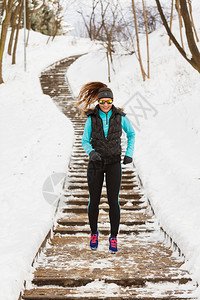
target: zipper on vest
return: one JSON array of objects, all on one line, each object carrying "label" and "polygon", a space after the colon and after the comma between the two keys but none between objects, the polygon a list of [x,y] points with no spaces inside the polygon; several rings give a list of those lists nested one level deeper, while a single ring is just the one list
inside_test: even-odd
[{"label": "zipper on vest", "polygon": [[[110,128],[110,124],[111,120],[114,116],[113,112],[109,120],[109,125],[106,141],[108,139]],[[106,118],[106,122],[107,124],[107,120]],[[106,117],[107,119],[107,114]]]},{"label": "zipper on vest", "polygon": [[101,124],[102,124],[101,128],[104,139],[107,140],[107,137],[106,139],[103,127],[103,119],[102,121],[101,117],[99,117],[100,119]]},{"label": "zipper on vest", "polygon": [[106,124],[108,124],[108,123],[107,120],[108,122],[107,114],[106,115]]}]

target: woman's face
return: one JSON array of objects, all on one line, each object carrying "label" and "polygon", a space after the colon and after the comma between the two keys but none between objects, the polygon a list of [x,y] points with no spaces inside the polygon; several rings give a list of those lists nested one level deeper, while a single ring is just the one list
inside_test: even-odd
[{"label": "woman's face", "polygon": [[110,104],[106,102],[109,101],[113,99],[107,98],[103,98],[99,100],[104,101],[105,101],[105,103],[103,104],[100,103],[100,101],[98,101],[100,109],[105,113],[107,114],[111,109],[113,104],[112,103]]}]

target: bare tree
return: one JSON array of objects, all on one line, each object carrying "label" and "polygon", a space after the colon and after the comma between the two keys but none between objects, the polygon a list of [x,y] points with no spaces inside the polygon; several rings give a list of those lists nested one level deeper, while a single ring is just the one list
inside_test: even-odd
[{"label": "bare tree", "polygon": [[114,0],[108,1],[110,0],[93,0],[92,5],[91,12],[89,16],[80,11],[78,12],[82,15],[85,26],[89,36],[91,39],[95,39],[101,42],[106,51],[106,55],[108,71],[108,81],[111,82],[111,67],[114,72],[113,55],[115,51],[115,42],[118,41],[119,37],[122,36],[121,32],[123,32],[123,21],[120,17],[119,2]]},{"label": "bare tree", "polygon": [[7,35],[8,27],[9,25],[12,12],[12,8],[14,0],[8,0],[8,2],[4,0],[4,4],[5,16],[2,25],[1,29],[0,46],[0,84],[3,83],[2,69],[3,57],[3,56],[5,45]]},{"label": "bare tree", "polygon": [[[132,7],[134,14],[135,27],[133,31],[133,18],[130,14],[130,7],[127,6],[125,13],[119,1],[115,0],[107,1],[109,0],[93,0],[92,2],[91,13],[86,14],[84,10],[78,10],[82,17],[89,37],[96,40],[101,41],[106,50],[106,54],[108,69],[108,80],[111,81],[111,67],[114,71],[113,55],[116,51],[116,44],[121,46],[122,54],[131,54],[135,53],[137,58],[139,61],[142,73],[143,80],[150,77],[150,65],[149,42],[149,32],[152,32],[161,22],[156,6],[149,6],[147,7],[144,0],[142,0],[142,10],[140,6],[136,6],[134,0],[132,0]],[[146,33],[147,71],[144,70],[140,49],[139,33]],[[135,50],[134,34],[136,35],[137,47],[137,54]],[[139,15],[139,21],[137,20]]]},{"label": "bare tree", "polygon": [[118,1],[106,1],[100,0],[101,8],[101,19],[100,24],[102,25],[102,29],[100,31],[98,36],[98,40],[102,41],[104,46],[106,50],[107,63],[108,67],[108,80],[111,81],[111,66],[114,72],[115,72],[113,60],[113,53],[115,53],[116,44],[121,45],[124,49],[124,43],[126,44],[127,41],[129,41],[132,47],[131,50],[127,48],[125,49],[130,53],[128,54],[133,54],[135,50],[134,49],[133,36],[130,35],[129,29],[120,5]]},{"label": "bare tree", "polygon": [[199,40],[196,29],[194,23],[192,11],[192,7],[191,0],[188,0],[189,8],[190,16],[192,25],[195,35],[197,42],[199,42]]},{"label": "bare tree", "polygon": [[183,25],[182,23],[182,19],[180,5],[180,0],[176,0],[176,8],[178,13],[179,25],[180,35],[181,43],[183,50],[185,50],[184,47],[182,32]]},{"label": "bare tree", "polygon": [[91,12],[87,18],[82,10],[78,10],[77,12],[81,15],[85,26],[89,37],[92,41],[93,40],[98,38],[99,31],[101,30],[102,26],[97,26],[96,13],[97,6],[99,5],[100,1],[98,0],[93,0],[92,3]]},{"label": "bare tree", "polygon": [[[15,64],[16,62],[16,53],[18,41],[19,29],[20,29],[23,18],[22,19],[23,11],[23,0],[17,0],[13,6],[13,8],[10,20],[11,27],[11,31],[10,38],[8,46],[8,54],[11,55],[12,53],[12,64]],[[27,9],[29,16],[27,17],[27,21],[29,18],[29,22],[28,27],[30,31],[30,26],[32,15],[40,10],[41,10],[45,3],[44,1],[41,2],[35,7],[31,9]],[[13,54],[12,51],[13,39],[14,41]],[[30,4],[27,0],[25,4],[30,5]],[[27,39],[27,44],[28,42],[28,37]],[[15,40],[14,38],[15,35]]]},{"label": "bare tree", "polygon": [[142,0],[143,7],[143,11],[145,24],[146,37],[147,53],[147,77],[150,78],[150,65],[149,50],[149,46],[148,31],[148,23],[147,19],[146,8],[144,0]]},{"label": "bare tree", "polygon": [[[122,49],[125,49],[126,53],[130,55],[134,54],[135,52],[135,42],[133,37],[132,28],[132,14],[129,18],[129,16],[127,16],[127,11],[123,11],[123,8],[119,1],[119,10],[121,17],[120,21],[119,22],[121,26],[117,26],[119,27],[118,31],[120,31],[121,37],[119,37],[118,41],[122,47]],[[125,40],[125,44],[124,42]]]},{"label": "bare tree", "polygon": [[10,19],[11,27],[11,31],[8,47],[8,54],[11,55],[12,53],[12,47],[13,43],[14,35],[17,25],[17,19],[19,16],[20,5],[21,5],[20,1],[19,0],[17,4],[16,2],[16,6],[14,6],[11,16],[11,21]]},{"label": "bare tree", "polygon": [[21,23],[23,13],[23,9],[24,5],[23,4],[23,0],[20,0],[19,5],[20,5],[19,12],[18,22],[16,30],[15,40],[13,49],[12,58],[12,64],[15,64],[16,62],[16,52],[17,48],[18,40],[19,31]]},{"label": "bare tree", "polygon": [[[110,83],[111,81],[111,65],[114,69],[113,63],[113,59],[112,55],[114,51],[114,44],[113,46],[114,38],[114,32],[116,24],[117,16],[118,15],[117,8],[118,4],[116,3],[111,3],[111,5],[110,6],[110,1],[100,0],[101,8],[101,22],[103,30],[100,36],[102,41],[103,41],[106,48],[106,53],[108,68],[108,79]],[[108,9],[109,5],[110,7],[110,15],[111,13],[110,22],[106,19],[106,13]]]},{"label": "bare tree", "polygon": [[[147,22],[148,28],[148,32],[150,33],[156,30],[156,28],[162,24],[162,21],[160,20],[160,16],[158,12],[157,7],[156,5],[148,4],[148,1],[145,1],[145,7]],[[144,17],[144,13],[142,1],[138,1],[136,2],[135,0],[135,8],[137,16],[137,21],[138,33],[145,33],[146,31],[146,27]],[[167,8],[165,8],[165,14],[167,15],[167,19],[169,15]],[[132,4],[131,2],[131,6],[132,8]]]},{"label": "bare tree", "polygon": [[186,0],[181,0],[180,2],[180,6],[181,16],[182,16],[185,28],[186,35],[188,46],[190,50],[191,55],[191,59],[189,58],[188,57],[186,53],[172,33],[169,27],[166,19],[164,14],[159,0],[155,0],[157,4],[158,10],[160,14],[163,23],[170,38],[182,56],[199,72],[200,72],[200,53],[195,41],[194,35],[193,33],[192,24],[189,13],[187,5]]},{"label": "bare tree", "polygon": [[195,41],[192,26],[192,22],[190,18],[187,6],[186,0],[182,0],[180,3],[181,11],[181,13],[185,27],[186,36],[189,48],[192,55],[192,59],[193,59],[198,70],[200,73],[200,53]]},{"label": "bare tree", "polygon": [[40,0],[39,4],[37,0],[38,5],[35,8],[35,3],[33,8],[30,8],[29,1],[30,0],[26,0],[26,26],[29,31],[31,27],[31,23],[32,15],[40,11],[45,5],[45,0]]},{"label": "bare tree", "polygon": [[145,80],[146,75],[143,67],[141,55],[140,50],[140,44],[138,31],[137,18],[135,3],[135,2],[136,1],[132,0],[132,5],[134,17],[135,29],[137,44],[137,50],[138,58],[139,62],[142,75],[144,82]]},{"label": "bare tree", "polygon": [[56,0],[56,1],[54,0],[54,8],[55,6],[54,12],[55,16],[54,21],[54,26],[53,26],[54,28],[52,36],[52,40],[54,40],[55,36],[59,34],[61,34],[62,28],[63,30],[62,25],[62,23],[64,18],[63,11],[63,7],[60,1],[61,0]]}]

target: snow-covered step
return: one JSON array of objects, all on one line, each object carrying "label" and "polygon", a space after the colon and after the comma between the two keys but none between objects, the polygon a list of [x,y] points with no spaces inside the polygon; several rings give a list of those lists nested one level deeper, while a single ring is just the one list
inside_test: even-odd
[{"label": "snow-covered step", "polygon": [[[120,222],[129,223],[129,221],[131,226],[133,222],[138,222],[142,221],[145,223],[152,223],[152,225],[155,221],[151,213],[148,211],[129,211],[127,217],[127,211],[123,211],[122,209],[120,216]],[[87,214],[65,213],[63,213],[61,217],[63,219],[74,222],[76,221],[77,223],[81,222],[88,223],[88,218]],[[105,211],[101,210],[99,214],[98,222],[101,223],[105,223],[109,222],[109,215]]]},{"label": "snow-covered step", "polygon": [[88,159],[88,156],[85,152],[84,150],[80,151],[73,151],[71,156],[72,160],[74,158],[85,157],[83,158],[87,157]]},{"label": "snow-covered step", "polygon": [[[144,200],[140,200],[134,199],[132,200],[120,198],[119,201],[119,202],[122,208],[122,206],[128,206],[144,204],[145,202]],[[88,205],[89,201],[89,199],[82,199],[74,198],[72,199],[66,199],[66,203],[69,204],[76,205],[80,206],[78,205]],[[101,199],[100,203],[108,203],[108,200],[104,198],[102,199]]]},{"label": "snow-covered step", "polygon": [[[77,183],[79,182],[74,183],[70,182],[72,183],[69,183],[68,188],[70,190],[79,188],[84,190],[85,188],[87,191],[88,187],[88,184],[86,183],[79,183],[81,182]],[[132,182],[133,183],[122,182],[121,186],[121,190],[133,190],[135,186],[136,188],[137,186],[137,184]]]},{"label": "snow-covered step", "polygon": [[[84,164],[82,163],[87,164],[89,160],[88,161],[88,157],[73,157],[72,159],[71,157],[70,164],[70,165],[77,164]],[[87,167],[87,166],[88,165],[84,166]]]},{"label": "snow-covered step", "polygon": [[[119,203],[122,209],[123,208],[127,207],[127,208],[136,206],[145,207],[143,206],[147,205],[147,201],[142,198],[131,199],[120,197],[119,198]],[[66,206],[78,206],[76,207],[88,205],[89,200],[89,196],[88,198],[77,198],[73,196],[69,196],[62,199],[63,203],[66,203]],[[103,197],[105,198],[101,198],[99,207],[102,208],[106,207],[105,208],[109,206],[107,197]]]},{"label": "snow-covered step", "polygon": [[[173,288],[167,296],[171,296],[174,290],[180,291],[180,297],[183,297],[183,293],[184,289],[183,284],[187,287],[184,293],[191,295],[195,287],[189,275],[186,271],[180,269],[182,261],[171,257],[171,250],[167,249],[161,240],[156,242],[149,237],[149,233],[144,232],[139,235],[122,235],[119,234],[118,241],[120,249],[120,254],[113,255],[108,252],[108,240],[107,236],[101,235],[99,238],[99,250],[91,252],[89,248],[89,237],[84,235],[59,236],[55,235],[50,244],[37,263],[38,267],[34,274],[35,276],[33,282],[35,288],[43,285],[47,290],[47,287],[54,288],[68,287],[73,288],[73,296],[78,287],[84,287],[91,292],[90,286],[95,292],[95,287],[91,284],[101,281],[105,284],[114,284],[115,289],[119,292],[118,297],[123,295],[132,300],[134,296],[143,299],[148,295],[149,297],[157,294],[165,295],[166,291],[170,291],[170,284]],[[124,287],[124,294],[122,292]]]},{"label": "snow-covered step", "polygon": [[[75,187],[78,184],[88,185],[88,183],[86,177],[86,176],[82,177],[76,179],[76,183],[75,184],[73,178],[71,179],[70,180],[68,176],[68,184],[72,183]],[[138,184],[137,181],[131,180],[131,181],[123,177],[122,176],[121,184],[124,184],[135,187],[139,185]],[[105,185],[105,180],[103,184]]]},{"label": "snow-covered step", "polygon": [[[138,192],[135,192],[131,191],[131,193],[126,192],[122,191],[120,191],[119,196],[119,200],[120,198],[127,199],[139,199],[144,195]],[[77,190],[73,190],[73,196],[79,198],[88,198],[89,196],[89,191],[83,191],[80,189],[75,189]],[[103,191],[101,195],[101,198],[107,198],[107,193]],[[71,191],[70,193],[67,189],[66,191],[67,192],[63,195],[67,197],[67,196],[71,195]]]},{"label": "snow-covered step", "polygon": [[153,283],[149,288],[149,285],[137,286],[138,285],[123,287],[125,286],[120,286],[114,283],[109,283],[102,280],[97,280],[86,283],[84,286],[76,287],[55,288],[57,287],[31,289],[31,290],[25,292],[23,299],[32,300],[48,300],[52,299],[57,300],[70,300],[74,299],[87,300],[89,299],[94,300],[117,300],[121,299],[126,300],[130,299],[134,300],[143,299],[141,300],[180,299],[184,300],[187,299],[194,299],[193,293],[196,287],[191,283],[186,283],[182,284],[176,283]]},{"label": "snow-covered step", "polygon": [[[82,218],[79,222],[76,217],[76,219],[63,219],[65,218],[57,220],[57,222],[58,224],[64,226],[81,226],[88,225],[88,218]],[[142,225],[146,224],[146,220],[136,220],[130,221],[124,220],[121,218],[120,224],[128,226],[138,225]],[[106,223],[104,219],[103,222],[100,220],[99,219],[98,224],[105,224],[109,223],[109,222],[108,218]]]},{"label": "snow-covered step", "polygon": [[[87,166],[86,162],[88,162],[88,159],[85,163],[85,165],[82,164],[78,162],[74,161],[71,160],[70,163],[70,168],[73,169],[79,170],[83,169],[87,169],[88,166]],[[126,166],[122,164],[122,173],[127,170]],[[82,149],[82,146],[81,147]]]},{"label": "snow-covered step", "polygon": [[[78,173],[71,170],[69,170],[68,175],[69,180],[71,180],[73,178],[86,179],[86,171],[84,172]],[[124,171],[122,174],[122,181],[123,179],[126,180],[134,180],[132,179],[136,178],[136,176],[133,172],[130,174],[126,174]]]},{"label": "snow-covered step", "polygon": [[[75,135],[81,135],[79,138],[81,139],[82,137],[82,133],[83,135],[84,128],[78,128],[80,129],[77,128],[75,129],[74,130]],[[77,136],[77,137],[78,137],[79,136]]]},{"label": "snow-covered step", "polygon": [[[84,168],[82,168],[79,166],[73,166],[73,168],[70,164],[69,166],[68,175],[70,177],[73,175],[71,174],[75,175],[79,175],[86,174],[87,172],[87,165],[83,165]],[[124,169],[123,167],[122,172],[122,178],[124,178],[127,176],[135,177],[136,178],[137,176],[134,170]],[[130,178],[127,177],[129,180]]]},{"label": "snow-covered step", "polygon": [[[54,233],[65,234],[73,235],[80,234],[80,233],[90,235],[91,231],[92,230],[88,227],[90,226],[75,226],[71,227],[69,226],[61,227],[63,226],[58,226],[54,229]],[[127,235],[127,239],[128,237],[128,235],[132,234],[136,234],[134,235],[144,232],[151,232],[155,230],[151,228],[141,227],[134,228],[132,227],[126,228],[122,228],[122,225],[121,228],[119,230],[119,234],[122,234]],[[103,235],[109,236],[110,232],[110,228],[108,225],[107,228],[103,228],[99,225],[98,229],[100,234]]]},{"label": "snow-covered step", "polygon": [[[68,177],[68,182],[66,183],[70,184],[72,183],[72,184],[76,186],[78,184],[88,185],[88,183],[86,178],[85,176],[83,177],[77,178],[76,183],[74,183],[73,179],[69,179]],[[125,184],[130,186],[134,186],[134,187],[138,186],[138,185],[137,181],[131,180],[132,181],[125,179],[127,178],[122,177],[121,184]],[[103,184],[105,187],[105,180]]]},{"label": "snow-covered step", "polygon": [[[62,209],[62,212],[65,213],[69,213],[73,212],[77,214],[87,213],[87,210],[88,206],[84,206],[84,205],[80,207],[77,207],[77,205],[70,205]],[[135,205],[128,207],[123,206],[122,208],[121,206],[121,210],[128,211],[126,212],[131,211],[142,210],[146,209],[146,206],[140,206]],[[109,212],[109,207],[98,207],[101,209],[105,211],[105,212]]]}]

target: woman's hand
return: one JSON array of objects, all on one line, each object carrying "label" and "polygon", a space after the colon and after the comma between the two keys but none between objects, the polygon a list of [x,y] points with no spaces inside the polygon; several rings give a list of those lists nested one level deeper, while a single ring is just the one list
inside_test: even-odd
[{"label": "woman's hand", "polygon": [[102,159],[99,153],[93,150],[93,151],[90,152],[89,156],[89,160],[92,161],[101,161]]},{"label": "woman's hand", "polygon": [[124,156],[123,164],[128,164],[132,162],[134,160],[132,158],[128,156]]}]

